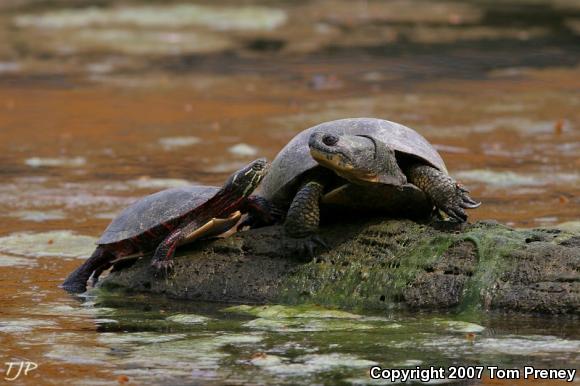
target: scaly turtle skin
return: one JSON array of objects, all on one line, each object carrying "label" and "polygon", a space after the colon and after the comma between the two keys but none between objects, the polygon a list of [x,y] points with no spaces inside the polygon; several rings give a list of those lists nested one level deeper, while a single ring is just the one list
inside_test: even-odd
[{"label": "scaly turtle skin", "polygon": [[233,174],[222,187],[192,186],[165,190],[148,196],[136,202],[124,210],[111,223],[97,242],[98,246],[92,255],[65,280],[61,287],[68,291],[77,293],[86,291],[87,282],[93,274],[93,283],[97,282],[99,275],[114,264],[118,267],[122,266],[127,258],[136,257],[154,251],[152,265],[155,269],[170,268],[176,247],[201,238],[220,234],[232,228],[238,221],[243,213],[252,213],[257,219],[268,215],[262,212],[263,204],[262,199],[250,195],[268,172],[269,165],[265,159],[258,159]]},{"label": "scaly turtle skin", "polygon": [[306,248],[311,255],[315,245],[323,243],[316,236],[320,218],[320,207],[338,207],[400,215],[429,215],[434,208],[440,209],[456,221],[464,222],[467,218],[464,208],[474,208],[480,205],[469,197],[468,192],[451,178],[441,157],[428,141],[414,130],[394,122],[371,118],[354,118],[326,122],[310,128],[298,134],[282,149],[273,162],[269,173],[261,184],[258,194],[286,213],[285,229],[288,236],[295,239],[301,249]]}]

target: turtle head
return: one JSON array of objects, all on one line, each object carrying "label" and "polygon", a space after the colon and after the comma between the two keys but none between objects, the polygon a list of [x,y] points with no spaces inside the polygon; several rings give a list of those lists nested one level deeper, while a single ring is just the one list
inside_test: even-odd
[{"label": "turtle head", "polygon": [[397,162],[395,150],[369,135],[340,135],[332,133],[313,132],[309,139],[309,147],[311,155],[320,165],[330,169],[340,176],[351,182],[359,184],[364,183],[376,183],[399,186],[407,183],[406,178]]},{"label": "turtle head", "polygon": [[250,195],[255,190],[269,170],[269,162],[264,158],[260,158],[250,163],[231,175],[224,185],[223,190],[229,193],[246,197]]}]

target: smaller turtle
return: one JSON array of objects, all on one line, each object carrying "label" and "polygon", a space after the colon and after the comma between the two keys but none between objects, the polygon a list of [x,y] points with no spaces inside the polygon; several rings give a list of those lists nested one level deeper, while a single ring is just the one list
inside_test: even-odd
[{"label": "smaller turtle", "polygon": [[[286,215],[284,226],[298,253],[306,251],[312,256],[315,246],[325,244],[317,235],[321,209],[332,208],[334,212],[346,215],[345,209],[354,210],[355,215],[362,210],[407,217],[429,216],[436,207],[458,222],[464,222],[468,218],[465,209],[477,208],[480,204],[468,196],[468,191],[449,176],[445,165],[439,154],[427,140],[414,130],[394,122],[372,118],[351,118],[322,123],[299,133],[281,150],[272,163],[272,167],[262,183],[257,193]],[[251,218],[245,222],[253,226]]]},{"label": "smaller turtle", "polygon": [[92,277],[95,285],[101,273],[112,266],[121,267],[127,259],[135,258],[153,251],[152,267],[156,270],[171,268],[176,247],[206,237],[218,235],[234,227],[243,213],[252,213],[253,217],[260,218],[263,214],[267,220],[268,214],[263,206],[267,204],[259,197],[250,196],[267,172],[270,164],[264,159],[258,159],[232,174],[221,188],[209,186],[192,186],[169,189],[150,195],[136,202],[124,210],[110,223],[97,243],[97,248],[85,262],[67,277],[61,287],[70,292],[77,293],[86,291],[87,281]]}]

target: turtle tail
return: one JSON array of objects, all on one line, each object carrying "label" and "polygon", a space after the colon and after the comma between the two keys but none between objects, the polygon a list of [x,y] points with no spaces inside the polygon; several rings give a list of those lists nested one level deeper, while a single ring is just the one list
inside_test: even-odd
[{"label": "turtle tail", "polygon": [[104,249],[103,247],[99,246],[95,250],[91,256],[80,266],[68,276],[64,282],[59,286],[62,288],[71,293],[81,293],[86,291],[87,283],[94,271],[110,262],[114,257],[111,253]]}]

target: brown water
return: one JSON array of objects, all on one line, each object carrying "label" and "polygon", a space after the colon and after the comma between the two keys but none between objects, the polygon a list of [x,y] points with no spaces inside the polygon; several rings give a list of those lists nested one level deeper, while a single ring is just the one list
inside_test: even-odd
[{"label": "brown water", "polygon": [[[158,370],[152,379],[137,371],[129,378],[136,383],[181,381],[214,383],[267,382],[361,382],[361,375],[327,368],[297,374],[257,371],[248,358],[254,351],[283,352],[294,362],[301,349],[276,351],[276,345],[300,342],[304,352],[334,352],[329,343],[336,337],[304,333],[282,338],[276,334],[249,340],[247,351],[229,352],[230,357],[212,362],[219,372],[210,377],[203,367],[176,374],[168,364],[126,362],[116,350],[130,350],[106,339],[103,331],[125,332],[183,333],[184,327],[142,324],[132,310],[152,301],[143,296],[103,317],[90,302],[84,307],[56,287],[91,250],[92,237],[97,237],[115,214],[138,197],[168,187],[189,183],[220,184],[231,171],[259,156],[271,158],[296,133],[319,122],[353,116],[374,116],[396,121],[416,129],[438,147],[452,175],[465,184],[483,205],[470,213],[470,220],[493,219],[517,227],[553,226],[580,220],[580,9],[572,0],[524,4],[381,2],[273,2],[265,8],[234,8],[222,26],[224,7],[194,8],[195,16],[179,24],[175,16],[188,13],[169,5],[155,10],[151,16],[135,2],[109,7],[105,0],[95,16],[82,7],[75,11],[67,1],[38,3],[12,0],[0,4],[0,334],[0,362],[30,360],[41,366],[19,383],[115,382],[132,369],[152,367]],[[475,320],[487,327],[500,326],[499,338],[557,340],[549,350],[539,344],[520,353],[490,349],[488,344],[457,358],[433,342],[439,363],[503,363],[507,366],[522,366],[529,357],[545,366],[578,366],[579,331],[574,322],[534,318],[515,321],[499,319]],[[412,366],[419,353],[402,344],[395,358],[385,357],[386,345],[365,356],[367,349],[350,342],[343,352],[389,365]],[[185,329],[190,339],[230,333],[255,336],[234,317],[234,322]],[[166,312],[193,311],[221,320],[220,306],[153,305],[154,321]],[[424,331],[441,340],[457,338],[436,332],[431,319],[400,317],[399,323],[417,335]],[[232,351],[215,343],[205,356]],[[124,5],[136,19],[120,18]],[[357,333],[361,342],[379,337]],[[139,343],[129,349],[140,356]]]}]

